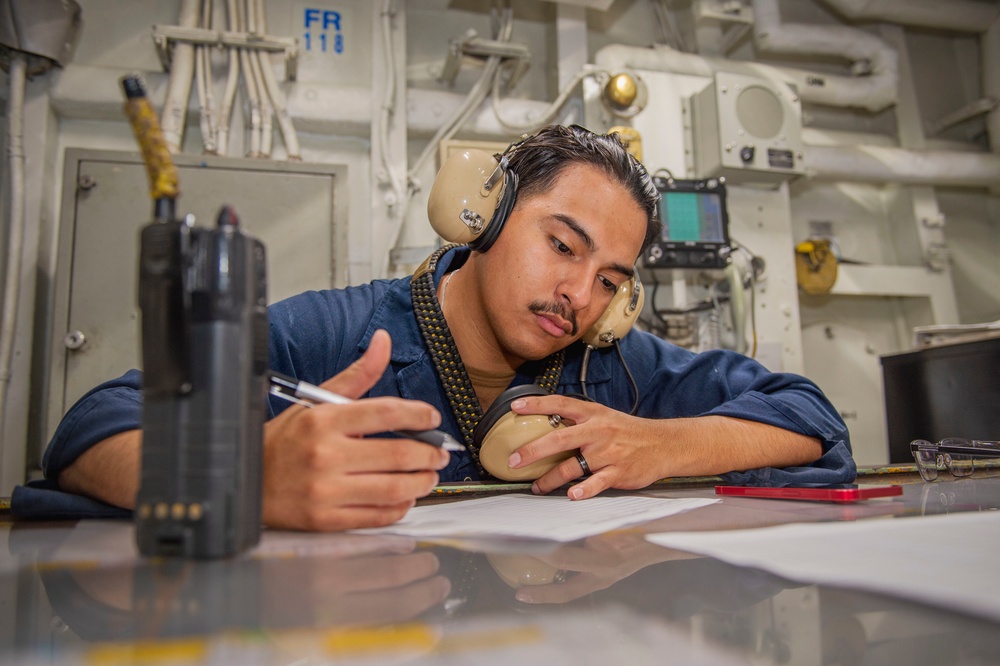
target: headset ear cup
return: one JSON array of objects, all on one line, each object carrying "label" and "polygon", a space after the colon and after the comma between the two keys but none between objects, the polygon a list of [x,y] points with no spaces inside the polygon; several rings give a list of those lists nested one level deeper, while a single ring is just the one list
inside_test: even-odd
[{"label": "headset ear cup", "polygon": [[[637,273],[633,273],[633,277],[620,285],[608,307],[598,320],[582,337],[582,341],[588,345],[597,348],[610,346],[614,340],[623,338],[634,324],[642,310],[644,303],[644,289]],[[638,290],[637,294],[633,293]]]},{"label": "headset ear cup", "polygon": [[560,582],[560,574],[564,572],[559,568],[536,557],[515,553],[508,553],[499,552],[486,554],[487,559],[497,574],[507,585],[516,590],[526,586],[543,585]]},{"label": "headset ear cup", "polygon": [[488,189],[486,185],[498,167],[498,160],[485,151],[469,149],[453,154],[447,158],[436,176],[428,197],[428,218],[433,229],[446,241],[465,244],[473,243],[486,232],[491,223],[506,186],[504,178]]},{"label": "headset ear cup", "polygon": [[518,415],[510,411],[510,404],[517,398],[528,396],[543,396],[548,394],[545,390],[533,384],[510,388],[500,395],[483,417],[474,432],[474,441],[478,448],[481,465],[492,475],[505,481],[533,481],[546,473],[562,461],[572,457],[573,452],[565,452],[548,457],[524,467],[513,469],[506,464],[510,454],[522,446],[560,427],[567,427],[562,422],[552,425],[548,416],[540,415]]},{"label": "headset ear cup", "polygon": [[516,200],[518,181],[516,174],[509,169],[504,172],[504,179],[503,191],[492,219],[479,237],[469,243],[470,249],[481,252],[489,250],[497,239],[512,211]]}]

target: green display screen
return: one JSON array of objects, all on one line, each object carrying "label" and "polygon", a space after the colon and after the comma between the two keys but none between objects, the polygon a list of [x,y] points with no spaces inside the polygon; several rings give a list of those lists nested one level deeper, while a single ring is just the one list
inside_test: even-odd
[{"label": "green display screen", "polygon": [[721,199],[717,193],[668,191],[661,194],[661,213],[663,225],[662,240],[669,242],[720,243],[726,242],[724,229]]}]

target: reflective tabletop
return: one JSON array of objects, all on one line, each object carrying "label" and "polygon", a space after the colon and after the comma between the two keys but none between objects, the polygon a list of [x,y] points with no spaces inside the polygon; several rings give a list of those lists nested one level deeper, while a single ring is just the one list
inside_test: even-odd
[{"label": "reflective tabletop", "polygon": [[[130,521],[82,521],[74,523],[7,522],[0,525],[0,597],[5,611],[0,636],[0,662],[22,664],[382,664],[603,663],[626,664],[1000,664],[1000,623],[886,595],[791,582],[768,573],[657,546],[644,539],[648,532],[740,529],[803,522],[905,519],[914,516],[1000,509],[1000,476],[910,483],[910,474],[899,497],[844,504],[728,497],[710,506],[571,543],[510,539],[426,542],[399,536],[265,531],[260,545],[239,557],[217,562],[139,558]],[[658,487],[637,494],[667,497],[715,497],[713,487]],[[984,567],[996,571],[996,553],[983,553]],[[949,575],[945,565],[927,575]]]}]

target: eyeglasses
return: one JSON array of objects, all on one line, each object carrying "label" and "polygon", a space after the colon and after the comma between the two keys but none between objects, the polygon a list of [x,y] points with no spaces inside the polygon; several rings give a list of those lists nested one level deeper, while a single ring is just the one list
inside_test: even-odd
[{"label": "eyeglasses", "polygon": [[976,459],[991,458],[1000,458],[1000,441],[970,440],[959,438],[945,438],[935,444],[925,440],[915,440],[910,443],[910,448],[922,479],[926,481],[934,481],[938,476],[939,471],[946,468],[954,477],[969,477],[974,471]]}]

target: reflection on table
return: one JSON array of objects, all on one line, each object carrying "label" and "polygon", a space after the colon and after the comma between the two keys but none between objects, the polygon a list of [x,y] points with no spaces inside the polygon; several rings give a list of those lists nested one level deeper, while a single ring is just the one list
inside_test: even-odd
[{"label": "reflection on table", "polygon": [[[399,536],[329,535],[266,532],[260,547],[241,557],[222,561],[145,560],[135,555],[133,526],[128,522],[20,523],[3,526],[7,546],[0,551],[0,576],[9,611],[0,659],[14,663],[136,663],[167,659],[175,663],[327,663],[340,660],[363,663],[513,663],[704,663],[708,664],[995,663],[1000,657],[1000,626],[980,619],[881,595],[792,583],[767,573],[656,546],[643,538],[647,532],[740,529],[789,523],[840,520],[897,520],[919,515],[1000,509],[1000,478],[974,478],[907,485],[902,497],[841,506],[793,501],[728,498],[719,504],[568,544],[510,539],[426,543]],[[712,490],[663,488],[648,493],[668,497],[712,496]]]}]

